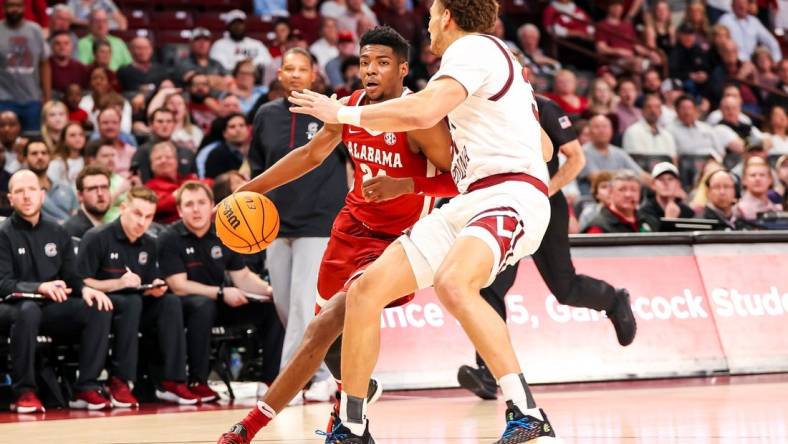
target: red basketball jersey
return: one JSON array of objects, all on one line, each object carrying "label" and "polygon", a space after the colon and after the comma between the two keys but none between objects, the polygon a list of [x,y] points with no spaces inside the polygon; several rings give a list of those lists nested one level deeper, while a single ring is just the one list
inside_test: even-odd
[{"label": "red basketball jersey", "polygon": [[[365,180],[382,175],[399,178],[412,177],[433,177],[436,173],[436,167],[430,163],[422,153],[413,153],[406,132],[376,132],[345,124],[343,128],[342,139],[354,164],[354,177],[353,186],[346,197],[346,205],[353,216],[374,231],[396,235],[411,227],[415,222],[432,210],[434,203],[434,197],[413,194],[401,196],[385,202],[375,203],[366,202],[362,195],[362,185]],[[363,101],[365,94],[364,90],[357,90],[351,96],[348,106],[359,106]]]}]

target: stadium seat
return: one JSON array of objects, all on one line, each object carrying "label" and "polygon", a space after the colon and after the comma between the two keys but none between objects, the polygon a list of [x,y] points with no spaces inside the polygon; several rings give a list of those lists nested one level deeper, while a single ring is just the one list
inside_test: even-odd
[{"label": "stadium seat", "polygon": [[[227,11],[238,8],[242,5],[238,4],[237,0],[201,0],[198,7],[205,11],[214,11],[216,12]],[[250,9],[241,7],[240,9],[244,9],[248,11]]]},{"label": "stadium seat", "polygon": [[682,186],[686,189],[691,189],[701,173],[705,164],[711,157],[708,155],[684,155],[679,157],[679,169]]},{"label": "stadium seat", "polygon": [[227,25],[216,12],[195,12],[193,16],[194,27],[203,27],[213,32],[220,32],[225,30]]},{"label": "stadium seat", "polygon": [[272,32],[274,28],[273,22],[260,19],[260,18],[255,16],[251,16],[247,19],[246,28],[247,32],[254,33],[265,33]]},{"label": "stadium seat", "polygon": [[654,166],[658,163],[663,162],[667,162],[672,163],[671,157],[666,155],[652,155],[632,154],[631,156],[633,160],[641,166],[645,171],[650,173]]},{"label": "stadium seat", "polygon": [[119,30],[115,30],[111,31],[111,34],[118,37],[126,42],[130,41],[136,37],[147,37],[153,40],[153,36],[151,32],[147,29],[128,29],[123,31]]},{"label": "stadium seat", "polygon": [[188,44],[190,41],[191,31],[183,29],[185,30],[168,30],[158,31],[156,35],[157,37],[157,41],[159,45],[176,44]]},{"label": "stadium seat", "polygon": [[190,12],[178,10],[180,11],[162,11],[152,12],[150,16],[151,20],[151,27],[158,30],[191,30],[193,27],[193,21]]},{"label": "stadium seat", "polygon": [[131,10],[127,15],[128,25],[128,29],[143,29],[148,28],[150,24],[150,20],[147,11],[139,9]]}]

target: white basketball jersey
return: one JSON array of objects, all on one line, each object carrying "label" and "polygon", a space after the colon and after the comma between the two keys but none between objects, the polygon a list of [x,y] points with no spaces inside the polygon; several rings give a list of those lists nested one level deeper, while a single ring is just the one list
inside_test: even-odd
[{"label": "white basketball jersey", "polygon": [[432,77],[431,81],[450,76],[463,85],[469,95],[463,103],[448,114],[450,129],[454,143],[453,149],[452,176],[460,192],[465,193],[469,185],[488,176],[506,173],[526,173],[546,183],[549,179],[547,168],[542,156],[541,143],[541,130],[537,116],[537,107],[532,87],[525,79],[522,66],[512,56],[503,42],[492,36],[474,34],[463,37],[452,43],[443,55],[440,70]]}]

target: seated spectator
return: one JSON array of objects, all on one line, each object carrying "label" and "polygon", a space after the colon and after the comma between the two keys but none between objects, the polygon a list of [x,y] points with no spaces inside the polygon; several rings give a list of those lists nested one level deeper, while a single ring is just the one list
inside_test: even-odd
[{"label": "seated spectator", "polygon": [[594,175],[591,185],[591,194],[594,199],[593,203],[585,205],[582,210],[578,219],[578,224],[579,232],[585,232],[591,221],[595,219],[599,214],[601,209],[609,205],[610,189],[610,182],[613,176],[612,172],[606,171],[602,171]]},{"label": "seated spectator", "polygon": [[[200,401],[186,386],[185,337],[180,300],[167,291],[166,284],[160,278],[155,240],[146,233],[153,219],[156,209],[157,197],[150,189],[137,187],[130,190],[122,206],[119,219],[111,223],[89,230],[82,239],[77,259],[78,273],[85,284],[108,293],[114,307],[112,331],[114,337],[109,372],[109,392],[114,405],[118,407],[134,408],[140,405],[128,386],[137,378],[139,332],[157,339],[156,343],[163,358],[162,381],[156,381],[156,397],[162,401],[192,406]],[[157,286],[143,291],[138,288],[145,283]]]},{"label": "seated spectator", "polygon": [[125,16],[112,0],[68,0],[68,5],[73,12],[73,23],[80,26],[88,26],[91,18],[91,13],[96,10],[100,10],[105,12],[109,19],[109,30],[126,30],[128,26],[128,21]]},{"label": "seated spectator", "polygon": [[79,105],[83,97],[82,88],[77,84],[71,84],[67,86],[63,99],[63,100],[67,107],[68,111],[68,117],[69,121],[81,124],[86,129],[92,129],[93,126],[89,118],[89,114],[86,111],[79,107]]},{"label": "seated spectator", "polygon": [[557,60],[546,56],[540,46],[540,33],[539,28],[532,24],[528,23],[521,26],[518,30],[518,37],[520,44],[523,49],[523,55],[525,59],[525,65],[529,67],[537,76],[554,76],[561,68],[561,63]]},{"label": "seated spectator", "polygon": [[669,162],[661,162],[654,166],[652,173],[652,187],[655,195],[647,198],[640,208],[639,213],[646,220],[653,231],[666,231],[661,222],[661,218],[693,218],[695,214],[691,208],[682,202],[680,195],[683,194],[677,167]]},{"label": "seated spectator", "polygon": [[720,60],[716,67],[711,71],[706,94],[714,101],[720,100],[724,95],[724,89],[731,84],[738,85],[741,98],[743,103],[749,105],[749,110],[756,113],[760,111],[757,101],[757,97],[747,85],[740,82],[742,80],[746,81],[754,75],[755,71],[755,67],[749,60],[743,62],[737,58],[737,44],[732,40],[728,40],[721,43],[717,48]]},{"label": "seated spectator", "polygon": [[210,85],[215,89],[224,89],[226,81],[225,77],[227,72],[222,64],[210,57],[210,52],[212,37],[211,32],[205,28],[199,27],[191,30],[190,43],[190,49],[188,57],[179,59],[175,65],[172,78],[177,86],[182,86],[187,84],[189,79],[195,74],[202,74],[208,76]]},{"label": "seated spectator", "polygon": [[613,110],[618,122],[617,133],[622,134],[633,124],[640,120],[642,116],[641,110],[635,106],[639,93],[637,85],[633,79],[629,78],[623,78],[618,85],[618,93],[619,101]]},{"label": "seated spectator", "polygon": [[318,4],[318,0],[301,0],[299,3],[299,10],[294,14],[290,15],[289,22],[293,29],[299,30],[309,46],[313,44],[320,38],[321,18],[317,8]]},{"label": "seated spectator", "polygon": [[41,27],[37,24],[24,18],[25,6],[23,0],[3,0],[5,19],[0,22],[0,111],[12,110],[17,115],[24,131],[38,131],[40,126],[41,105],[51,99],[51,83],[49,75],[49,51]]},{"label": "seated spectator", "polygon": [[658,123],[660,127],[664,129],[671,123],[677,119],[677,112],[675,108],[675,103],[678,98],[685,94],[681,80],[675,79],[665,79],[662,83],[658,91],[658,93],[663,100],[663,104],[661,107],[661,115]]},{"label": "seated spectator", "polygon": [[325,69],[328,80],[332,88],[339,88],[344,82],[344,78],[342,74],[342,63],[346,60],[352,57],[358,57],[358,48],[355,40],[352,34],[347,32],[341,32],[339,35],[338,46],[339,54],[327,63]]},{"label": "seated spectator", "polygon": [[726,147],[719,144],[712,126],[698,119],[698,111],[694,100],[690,95],[685,95],[676,100],[676,109],[679,117],[665,128],[672,135],[675,142],[677,152],[679,156],[695,156],[708,155],[721,160],[724,156]]},{"label": "seated spectator", "polygon": [[74,52],[74,48],[70,33],[67,31],[59,31],[51,35],[49,40],[52,53],[50,57],[50,66],[52,82],[52,89],[60,93],[65,93],[67,87],[72,84],[77,84],[83,88],[88,87],[89,75],[88,68],[73,57]]},{"label": "seated spectator", "polygon": [[704,49],[708,49],[709,45],[709,40],[711,33],[711,28],[710,21],[706,13],[706,4],[704,0],[689,0],[683,21],[680,25],[681,28],[685,25],[692,29],[697,41]]},{"label": "seated spectator", "polygon": [[363,34],[360,28],[370,29],[378,25],[378,20],[374,13],[364,2],[364,0],[344,0],[345,5],[338,14],[332,15],[328,15],[336,18],[338,28],[340,32],[346,31],[352,33],[354,40],[358,40],[358,37]]},{"label": "seated spectator", "polygon": [[78,58],[77,46],[79,38],[72,29],[73,21],[74,18],[72,9],[66,4],[62,3],[59,3],[52,6],[51,11],[49,27],[49,34],[50,38],[60,32],[65,32],[69,35],[71,42],[72,52],[71,56],[74,60]]},{"label": "seated spectator", "polygon": [[233,75],[234,83],[229,92],[235,95],[240,99],[241,110],[244,114],[248,114],[253,106],[261,96],[267,92],[267,88],[258,84],[258,76],[252,61],[247,59],[239,62],[233,70]]},{"label": "seated spectator", "polygon": [[210,126],[210,130],[205,134],[197,153],[201,153],[203,148],[222,140],[222,136],[226,122],[226,117],[235,114],[243,114],[241,108],[240,101],[238,97],[232,94],[226,94],[219,100],[219,107],[217,113],[217,118],[213,120]]},{"label": "seated spectator", "polygon": [[732,39],[739,45],[738,54],[739,60],[744,61],[750,61],[757,46],[761,44],[767,47],[775,60],[782,60],[782,55],[779,43],[767,28],[755,17],[749,14],[749,4],[748,0],[732,0],[731,3],[732,12],[727,13],[720,18],[718,23],[726,27],[730,31]]},{"label": "seated spectator", "polygon": [[51,152],[54,152],[61,139],[62,133],[68,121],[66,105],[59,101],[49,101],[43,105],[41,119],[42,124],[40,129],[41,137],[50,149]]},{"label": "seated spectator", "polygon": [[[209,187],[201,182],[186,182],[175,193],[177,208],[182,220],[168,227],[157,239],[161,272],[170,288],[181,300],[186,334],[190,390],[201,397],[203,403],[218,400],[218,396],[208,385],[211,329],[217,322],[223,325],[252,324],[257,327],[257,333],[261,338],[271,336],[266,334],[277,321],[273,304],[250,303],[249,295],[272,296],[271,287],[245,265],[243,256],[226,248],[216,235],[211,212],[214,205],[213,196]],[[262,346],[263,356],[262,380],[270,383],[278,373],[281,353],[281,343],[266,341]]]},{"label": "seated spectator", "polygon": [[561,70],[555,75],[554,92],[543,94],[547,97],[553,100],[571,117],[578,118],[588,106],[588,98],[577,95],[577,79],[574,73],[568,70]]},{"label": "seated spectator", "polygon": [[662,61],[657,52],[642,45],[638,41],[634,26],[629,18],[622,17],[624,12],[623,0],[611,0],[607,7],[607,14],[604,20],[597,22],[595,36],[597,52],[606,59],[627,69],[637,72],[641,72],[646,64],[660,65]]},{"label": "seated spectator", "polygon": [[79,60],[86,65],[90,65],[94,60],[94,53],[93,48],[95,40],[104,39],[108,41],[111,47],[112,58],[108,67],[114,71],[132,62],[131,55],[125,43],[119,38],[109,34],[109,20],[108,15],[103,9],[95,9],[90,12],[89,25],[89,34],[79,40],[78,47]]},{"label": "seated spectator", "polygon": [[[121,97],[117,97],[110,83],[109,72],[106,68],[98,67],[94,67],[90,73],[90,78],[91,94],[84,96],[79,103],[79,107],[87,113],[92,124],[96,127],[98,115],[107,100],[118,101],[121,103],[121,118],[120,129],[126,133],[130,133],[132,129],[132,109],[130,103]],[[116,96],[111,99],[108,96]]]},{"label": "seated spectator", "polygon": [[93,43],[93,48],[94,60],[92,64],[88,65],[89,72],[98,67],[104,68],[106,71],[111,89],[115,92],[120,93],[122,89],[115,70],[111,69],[110,65],[112,58],[112,47],[106,39],[96,39]]},{"label": "seated spectator", "polygon": [[614,109],[618,102],[618,98],[614,93],[610,85],[604,79],[598,78],[591,83],[590,92],[588,99],[588,106],[585,115],[592,116],[598,114],[603,114],[609,117],[614,116]]},{"label": "seated spectator", "polygon": [[768,155],[783,155],[788,154],[788,114],[786,114],[786,109],[781,106],[775,106],[769,112],[765,135],[768,147]]},{"label": "seated spectator", "polygon": [[640,198],[641,185],[636,175],[628,171],[618,173],[611,179],[610,204],[601,209],[599,215],[589,223],[589,226],[585,232],[590,234],[609,233],[632,233],[653,231],[646,221],[637,210]]},{"label": "seated spectator", "polygon": [[583,40],[588,41],[593,41],[595,32],[591,17],[580,7],[572,0],[552,0],[544,10],[542,23],[548,32],[558,37]]},{"label": "seated spectator", "polygon": [[21,136],[21,126],[16,114],[12,111],[0,111],[0,148],[4,153],[5,161],[4,170],[10,174],[14,173],[21,168],[22,162],[22,151],[28,140]]},{"label": "seated spectator", "polygon": [[788,109],[788,59],[782,59],[777,64],[777,70],[778,82],[775,87],[779,93],[770,93],[765,100],[768,107],[780,106],[784,108]]},{"label": "seated spectator", "polygon": [[177,148],[177,166],[178,174],[182,176],[187,176],[195,171],[194,166],[194,152],[188,148],[181,146],[172,140],[172,136],[175,127],[174,114],[169,110],[165,108],[159,108],[152,113],[149,118],[150,122],[150,127],[152,132],[150,140],[136,151],[131,162],[131,168],[144,184],[154,176],[151,167],[150,156],[153,146],[161,142],[170,142]]},{"label": "seated spectator", "polygon": [[107,169],[100,165],[89,165],[80,171],[75,182],[80,203],[80,207],[76,214],[66,221],[63,226],[70,236],[80,238],[89,230],[104,223],[103,218],[111,206],[110,193],[110,184],[111,172]]},{"label": "seated spectator", "polygon": [[203,136],[202,130],[191,122],[191,117],[188,111],[185,100],[181,94],[174,93],[165,97],[164,103],[164,107],[173,113],[175,121],[175,129],[172,135],[172,141],[178,146],[186,148],[195,153],[202,142]]},{"label": "seated spectator", "polygon": [[[162,141],[154,144],[151,149],[149,162],[152,177],[144,184],[157,194],[158,200],[155,220],[160,223],[165,224],[171,223],[178,219],[178,213],[176,205],[174,192],[184,183],[188,181],[199,180],[193,172],[185,175],[180,175],[176,147],[170,141]],[[211,185],[212,181],[205,179]]]},{"label": "seated spectator", "polygon": [[240,170],[245,161],[249,148],[249,130],[245,118],[242,114],[235,114],[226,117],[226,125],[223,131],[223,141],[218,144],[207,156],[204,166],[204,177],[212,179],[223,173],[233,170]]},{"label": "seated spectator", "polygon": [[408,0],[390,0],[388,7],[382,8],[382,11],[376,14],[381,24],[390,26],[403,36],[406,40],[410,42],[412,47],[420,47],[422,36],[422,23],[420,17],[417,16],[413,9],[408,8]]},{"label": "seated spectator", "polygon": [[723,99],[720,104],[720,109],[722,117],[721,121],[715,127],[718,139],[723,144],[730,147],[729,142],[735,136],[744,141],[747,146],[752,146],[761,145],[765,138],[764,134],[756,127],[750,123],[743,123],[741,117],[741,101],[733,96],[728,96]]},{"label": "seated spectator", "polygon": [[[759,86],[765,89],[771,89],[776,87],[780,80],[776,73],[775,62],[770,52],[765,47],[757,47],[753,55],[752,62],[755,68],[753,81]],[[763,99],[767,99],[768,93],[763,90],[759,92],[759,97]]]},{"label": "seated spectator", "polygon": [[52,161],[50,163],[47,173],[51,181],[59,184],[73,187],[79,172],[85,167],[84,149],[87,143],[87,139],[84,131],[81,125],[77,123],[72,122],[67,124],[63,132],[63,136],[56,147]]},{"label": "seated spectator", "polygon": [[[728,97],[732,97],[736,99],[741,103],[742,101],[742,96],[739,87],[734,83],[728,83],[723,87],[722,99]],[[706,118],[706,122],[714,126],[720,123],[723,119],[723,117],[721,109],[716,109],[710,112],[709,112]],[[751,125],[753,122],[751,118],[743,113],[739,113],[739,122],[742,123]]]},{"label": "seated spectator", "polygon": [[724,230],[737,230],[742,228],[741,222],[737,219],[736,198],[736,181],[731,173],[723,169],[716,171],[707,177],[705,183],[708,190],[708,200],[701,216],[703,218],[718,221]]},{"label": "seated spectator", "polygon": [[220,63],[227,72],[232,71],[238,62],[247,59],[252,60],[256,68],[265,71],[272,61],[270,53],[264,44],[258,40],[246,36],[246,24],[247,16],[243,11],[236,9],[224,14],[223,18],[227,26],[227,32],[224,37],[214,42],[210,51],[210,57]]},{"label": "seated spectator", "polygon": [[41,189],[46,190],[46,197],[41,208],[41,214],[45,219],[61,225],[77,211],[79,204],[71,185],[53,182],[48,177],[48,170],[51,158],[50,150],[42,140],[30,139],[23,150],[24,160],[29,169],[38,177]]},{"label": "seated spectator", "polygon": [[135,175],[127,180],[122,176],[114,172],[115,166],[115,160],[117,156],[117,151],[112,143],[99,139],[91,142],[87,145],[85,151],[86,163],[90,166],[96,165],[107,169],[111,173],[110,178],[110,207],[104,215],[103,222],[108,223],[114,221],[119,216],[120,210],[120,206],[125,199],[125,193],[133,186],[139,184],[139,180]]},{"label": "seated spectator", "polygon": [[618,172],[624,170],[628,170],[640,176],[647,181],[651,178],[624,150],[610,144],[612,137],[612,126],[610,121],[605,115],[596,115],[589,121],[589,133],[591,141],[583,146],[586,164],[579,174],[577,178],[593,181],[594,175],[602,171]]},{"label": "seated spectator", "polygon": [[153,47],[151,41],[146,37],[140,37],[138,36],[131,41],[130,46],[132,62],[118,70],[117,75],[122,91],[129,98],[139,94],[146,98],[151,97],[158,86],[161,82],[169,77],[168,69],[161,65],[153,61]]},{"label": "seated spectator", "polygon": [[[35,359],[38,335],[50,335],[57,339],[78,339],[79,353],[78,378],[74,387],[75,396],[68,404],[73,408],[96,410],[110,408],[110,402],[101,392],[97,379],[103,368],[108,352],[108,341],[113,305],[105,294],[83,284],[76,273],[72,239],[61,226],[42,218],[41,208],[44,196],[37,176],[29,171],[23,170],[13,175],[9,183],[10,199],[15,210],[12,216],[0,225],[0,294],[6,295],[15,292],[41,294],[49,303],[22,298],[0,304],[0,329],[10,336],[11,376],[13,382],[14,400],[10,408],[18,414],[42,413],[46,410],[37,395]],[[18,257],[28,251],[26,256]]]},{"label": "seated spectator", "polygon": [[662,99],[657,94],[650,94],[644,99],[643,114],[642,119],[630,126],[623,135],[623,148],[627,153],[652,156],[668,156],[676,162],[677,156],[676,146],[673,137],[668,131],[661,129],[658,125],[662,110]]},{"label": "seated spectator", "polygon": [[337,23],[335,19],[323,16],[320,29],[320,38],[309,46],[309,52],[314,55],[316,59],[321,71],[325,71],[327,63],[339,55],[339,35],[337,27]]},{"label": "seated spectator", "polygon": [[678,29],[677,45],[673,48],[669,54],[669,67],[670,77],[680,79],[683,83],[686,90],[696,96],[700,94],[704,89],[708,81],[711,68],[708,49],[704,48],[703,44],[699,41],[694,28],[689,23],[684,23]]},{"label": "seated spectator", "polygon": [[[187,107],[191,116],[194,118],[194,121],[205,135],[209,132],[212,123],[217,116],[219,109],[219,102],[210,95],[211,89],[208,76],[201,74],[194,74],[188,83],[188,96]],[[152,100],[151,105],[155,102]]]},{"label": "seated spectator", "polygon": [[645,36],[646,46],[652,50],[657,49],[664,51],[666,54],[670,54],[676,43],[676,28],[672,21],[672,16],[669,2],[666,0],[657,0],[653,5],[650,11],[645,14]]},{"label": "seated spectator", "polygon": [[736,217],[747,221],[752,221],[758,218],[759,213],[774,211],[781,211],[783,208],[781,203],[772,202],[769,198],[769,192],[772,186],[773,182],[771,170],[767,161],[760,157],[755,156],[749,158],[745,163],[743,171],[742,182],[744,190],[736,209]]},{"label": "seated spectator", "polygon": [[358,57],[351,57],[343,61],[341,69],[344,81],[343,84],[336,88],[335,93],[339,99],[350,96],[356,90],[363,88],[359,77],[360,69],[360,61]]},{"label": "seated spectator", "polygon": [[116,151],[116,157],[114,163],[114,171],[125,178],[131,177],[130,165],[131,167],[131,160],[136,152],[136,148],[121,140],[120,115],[116,108],[107,108],[99,112],[98,117],[98,130],[99,138],[113,145]]}]

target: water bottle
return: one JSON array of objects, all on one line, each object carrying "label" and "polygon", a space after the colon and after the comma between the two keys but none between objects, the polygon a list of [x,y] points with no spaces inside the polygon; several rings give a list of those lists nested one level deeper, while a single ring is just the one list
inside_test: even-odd
[{"label": "water bottle", "polygon": [[237,380],[240,373],[242,367],[242,363],[241,356],[237,349],[233,349],[231,353],[230,365],[230,369],[233,380]]}]

